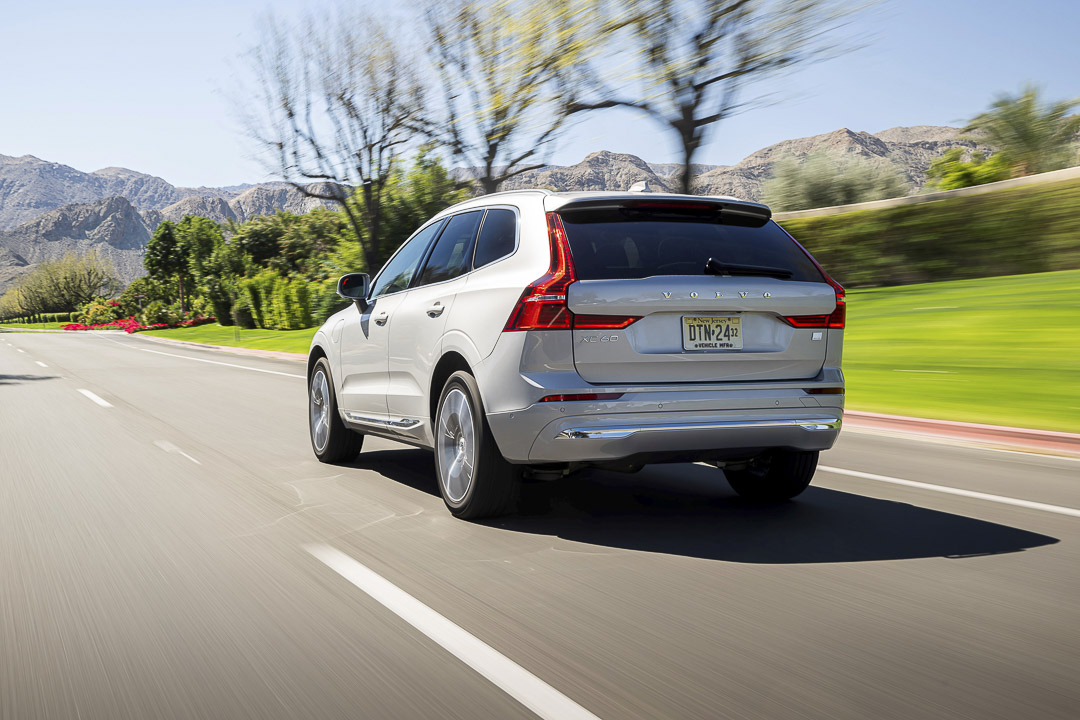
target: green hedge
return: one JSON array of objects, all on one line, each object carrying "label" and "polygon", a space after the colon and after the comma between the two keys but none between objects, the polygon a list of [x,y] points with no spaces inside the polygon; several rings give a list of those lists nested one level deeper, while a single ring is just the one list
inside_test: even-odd
[{"label": "green hedge", "polygon": [[779,223],[805,245],[834,277],[847,287],[868,287],[1051,271],[1080,268],[1080,179],[1057,183],[1021,187],[912,205],[818,217],[783,220]]}]

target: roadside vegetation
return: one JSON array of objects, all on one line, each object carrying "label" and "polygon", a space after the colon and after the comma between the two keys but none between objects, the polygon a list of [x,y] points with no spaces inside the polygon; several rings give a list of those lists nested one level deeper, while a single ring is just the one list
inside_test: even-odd
[{"label": "roadside vegetation", "polygon": [[977,195],[947,198],[935,202],[812,217],[781,220],[783,227],[804,244],[840,283],[849,288],[888,286],[1080,268],[1080,225],[1075,221],[1080,209],[1080,179],[1063,182],[1004,189]]},{"label": "roadside vegetation", "polygon": [[844,357],[848,408],[903,415],[1077,432],[1080,428],[1080,270],[883,288],[850,293]]}]

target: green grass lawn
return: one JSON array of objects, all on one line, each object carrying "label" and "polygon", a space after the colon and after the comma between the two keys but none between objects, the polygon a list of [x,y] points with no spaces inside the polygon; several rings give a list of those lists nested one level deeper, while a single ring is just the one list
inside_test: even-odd
[{"label": "green grass lawn", "polygon": [[[1064,271],[856,291],[849,292],[844,364],[848,390],[847,406],[851,409],[945,419],[1080,432],[1080,271]],[[202,343],[306,353],[314,330],[290,331],[245,330],[207,325],[194,328],[153,331],[146,334]]]},{"label": "green grass lawn", "polygon": [[36,323],[32,324],[10,323],[0,323],[0,328],[7,329],[25,329],[48,330],[59,330],[68,323]]},{"label": "green grass lawn", "polygon": [[844,367],[847,383],[847,406],[851,409],[965,421],[1080,432],[1080,271],[1058,272],[956,281],[849,292]]},{"label": "green grass lawn", "polygon": [[214,324],[208,324],[195,327],[148,331],[139,334],[206,344],[300,353],[307,353],[311,340],[317,328],[292,331],[280,331],[255,329],[247,330],[234,327],[224,327]]}]

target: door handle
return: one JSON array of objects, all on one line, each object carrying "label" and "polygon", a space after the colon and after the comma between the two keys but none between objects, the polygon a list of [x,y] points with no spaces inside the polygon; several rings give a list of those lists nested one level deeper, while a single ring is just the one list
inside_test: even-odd
[{"label": "door handle", "polygon": [[381,326],[386,324],[389,316],[387,312],[381,312],[380,314],[374,317],[374,321],[376,324]]},{"label": "door handle", "polygon": [[429,307],[426,311],[429,316],[434,318],[440,316],[444,312],[445,308],[440,302],[436,302],[435,304]]}]

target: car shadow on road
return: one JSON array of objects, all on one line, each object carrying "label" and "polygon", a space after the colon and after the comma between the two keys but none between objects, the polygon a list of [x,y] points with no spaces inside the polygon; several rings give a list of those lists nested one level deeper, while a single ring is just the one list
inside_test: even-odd
[{"label": "car shadow on road", "polygon": [[60,376],[23,375],[6,375],[0,374],[0,385],[8,385],[34,381],[56,379]]},{"label": "car shadow on road", "polygon": [[[511,531],[549,536],[600,546],[735,562],[771,564],[857,562],[933,557],[960,558],[1017,552],[1057,543],[1059,539],[1005,525],[904,503],[812,486],[794,501],[776,506],[760,506],[741,500],[730,489],[719,470],[694,464],[653,465],[634,475],[588,470],[552,483],[527,483],[522,514],[486,520],[483,524]],[[416,489],[438,496],[431,453],[417,450],[388,450],[362,454],[356,464]]]}]

